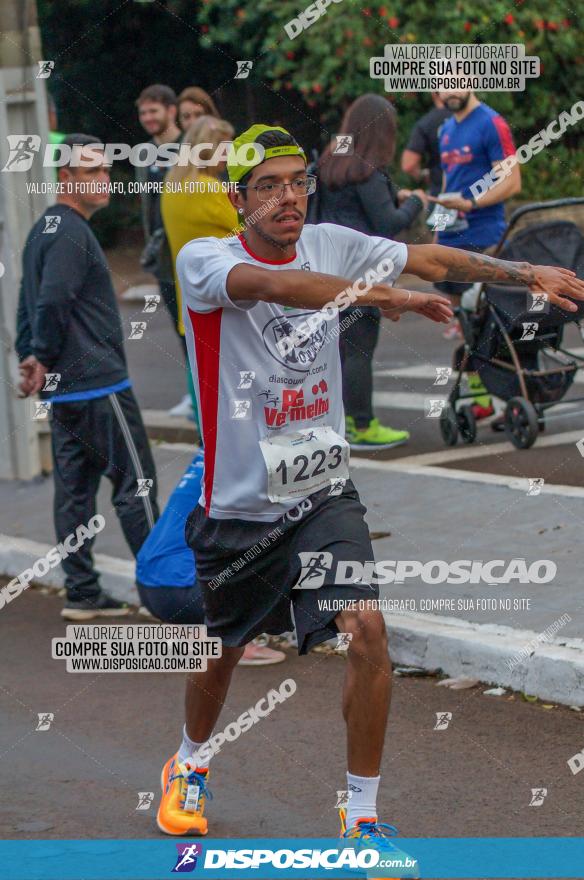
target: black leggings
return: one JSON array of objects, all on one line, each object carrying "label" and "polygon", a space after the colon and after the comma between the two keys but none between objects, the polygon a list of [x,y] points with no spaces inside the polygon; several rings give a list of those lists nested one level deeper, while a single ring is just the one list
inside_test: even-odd
[{"label": "black leggings", "polygon": [[346,415],[354,418],[357,429],[367,428],[373,417],[373,355],[379,339],[380,323],[380,310],[375,307],[347,308],[340,313],[339,320],[346,328],[340,333],[340,346],[343,380],[343,400]]}]

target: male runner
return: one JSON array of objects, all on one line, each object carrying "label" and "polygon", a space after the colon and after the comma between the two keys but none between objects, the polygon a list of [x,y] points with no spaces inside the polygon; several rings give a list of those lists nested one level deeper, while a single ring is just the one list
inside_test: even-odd
[{"label": "male runner", "polygon": [[[340,632],[350,634],[343,702],[348,738],[347,788],[352,793],[346,813],[341,811],[342,833],[349,838],[383,841],[395,830],[377,822],[376,794],[390,698],[391,670],[383,615],[367,601],[378,597],[378,586],[364,582],[335,585],[336,562],[351,560],[366,564],[374,559],[363,506],[349,477],[338,347],[338,312],[322,309],[359,279],[359,302],[378,307],[393,320],[409,310],[443,323],[451,317],[448,299],[389,287],[403,271],[434,282],[445,279],[521,283],[533,291],[547,291],[551,301],[571,311],[577,307],[558,292],[584,299],[584,284],[568,270],[506,262],[475,253],[433,245],[410,246],[331,224],[302,227],[314,182],[307,173],[305,153],[283,128],[254,125],[233,142],[236,149],[252,144],[263,148],[245,165],[238,164],[235,149],[228,160],[229,177],[240,189],[230,197],[248,226],[240,239],[198,239],[187,244],[178,255],[177,269],[183,294],[187,342],[200,408],[205,454],[201,499],[187,521],[186,536],[196,555],[197,572],[203,593],[209,635],[222,638],[222,658],[209,661],[207,671],[189,676],[186,697],[186,723],[179,751],[165,764],[158,824],[162,831],[174,835],[208,833],[204,810],[210,768],[201,748],[211,737],[244,645],[261,632],[275,634],[290,630],[293,605],[300,655]],[[302,558],[306,561],[324,554],[321,588],[294,589],[302,575]],[[373,268],[385,283],[366,284],[363,280]],[[342,603],[343,611],[326,610],[323,600]],[[247,550],[258,546],[263,549],[242,565]]]}]

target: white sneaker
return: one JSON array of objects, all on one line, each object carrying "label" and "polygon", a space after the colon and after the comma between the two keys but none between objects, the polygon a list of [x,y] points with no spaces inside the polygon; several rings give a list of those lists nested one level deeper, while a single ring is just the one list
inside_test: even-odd
[{"label": "white sneaker", "polygon": [[172,417],[180,417],[193,418],[194,413],[190,396],[187,393],[179,403],[169,410],[168,415]]}]

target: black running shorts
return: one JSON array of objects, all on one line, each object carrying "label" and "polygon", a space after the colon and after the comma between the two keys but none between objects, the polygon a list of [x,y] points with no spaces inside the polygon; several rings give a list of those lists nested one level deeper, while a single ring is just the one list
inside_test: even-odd
[{"label": "black running shorts", "polygon": [[[364,606],[365,601],[379,598],[378,586],[367,581],[335,584],[338,563],[351,561],[372,566],[374,559],[368,528],[363,517],[366,511],[352,482],[348,479],[341,494],[332,496],[328,487],[312,495],[275,522],[261,523],[235,519],[220,520],[207,517],[200,504],[191,513],[186,524],[186,540],[195,553],[198,583],[202,591],[208,635],[221,638],[227,647],[243,646],[262,633],[277,635],[292,630],[295,622],[300,655],[327,639],[335,637],[338,632],[334,619],[343,608]],[[295,588],[300,578],[309,588]]]}]

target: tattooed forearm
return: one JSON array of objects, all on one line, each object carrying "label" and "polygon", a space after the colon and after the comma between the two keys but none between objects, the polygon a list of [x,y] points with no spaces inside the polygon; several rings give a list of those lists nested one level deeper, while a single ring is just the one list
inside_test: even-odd
[{"label": "tattooed forearm", "polygon": [[445,280],[452,281],[489,281],[493,283],[504,283],[513,282],[520,285],[532,285],[535,279],[534,267],[528,263],[520,263],[501,260],[485,255],[452,248],[444,248],[446,260],[446,271]]}]

